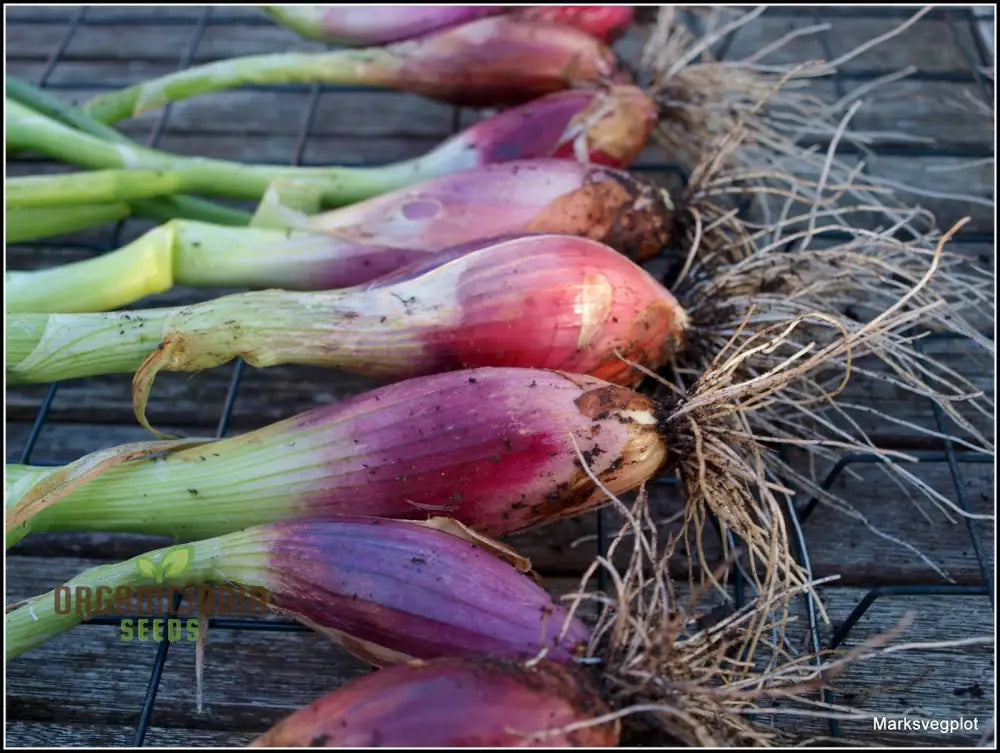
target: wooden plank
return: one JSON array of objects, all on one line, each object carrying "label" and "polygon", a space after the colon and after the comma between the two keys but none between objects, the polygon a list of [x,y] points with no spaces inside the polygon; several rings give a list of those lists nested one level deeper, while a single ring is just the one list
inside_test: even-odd
[{"label": "wooden plank", "polygon": [[[973,40],[968,28],[958,14],[966,9],[953,8],[951,16],[959,22],[952,26],[945,20],[924,19],[897,35],[845,63],[844,71],[870,70],[890,71],[900,69],[907,65],[914,65],[923,71],[969,71],[969,60],[964,51],[973,51]],[[825,16],[821,9],[820,13],[833,26],[829,32],[829,45],[834,59],[857,48],[865,42],[890,32],[900,25],[899,21],[884,19],[868,19],[862,24],[852,19]]]},{"label": "wooden plank", "polygon": [[[863,745],[915,745],[928,743],[938,746],[978,744],[992,719],[994,699],[994,648],[991,644],[950,648],[931,648],[894,654],[851,664],[831,682],[831,701],[866,711],[875,716],[898,714],[937,719],[978,719],[979,731],[948,734],[874,731],[872,718],[841,722],[841,736]],[[899,625],[906,615],[912,622],[892,643],[934,643],[994,635],[994,618],[986,596],[886,596],[878,599],[850,633],[841,650],[851,650]],[[862,589],[830,587],[820,591],[831,622],[820,629],[825,643],[866,594]],[[812,734],[829,735],[826,723],[813,720],[796,723],[787,719],[784,726],[796,730],[801,739]]]},{"label": "wooden plank", "polygon": [[[104,724],[85,724],[9,721],[6,727],[9,744],[27,747],[131,747],[134,741],[135,726]],[[256,737],[256,733],[233,730],[215,730],[153,726],[149,728],[144,741],[146,747],[243,747]]]},{"label": "wooden plank", "polygon": [[[891,132],[934,139],[929,148],[941,150],[975,149],[989,156],[988,146],[992,131],[990,119],[984,115],[977,117],[968,103],[982,99],[982,92],[977,85],[905,79],[882,87],[863,97],[865,104],[851,124],[855,130],[875,132]],[[970,172],[963,175],[964,180],[979,174]],[[991,186],[987,183],[981,187],[988,190]]]},{"label": "wooden plank", "polygon": [[[390,90],[352,90],[324,87],[317,108],[311,132],[316,136],[363,140],[370,137],[405,139],[414,138],[442,139],[452,132],[452,106],[407,93]],[[176,102],[171,107],[168,123],[170,135],[190,137],[232,136],[235,131],[242,135],[297,135],[311,98],[309,87],[291,86],[262,89],[246,88],[228,90]],[[57,66],[47,83],[48,91],[63,101],[80,104],[106,91],[93,85],[120,77],[114,65],[87,61]],[[142,144],[163,112],[159,108],[139,116],[116,124],[117,128]],[[40,72],[33,66],[10,72],[28,80],[36,81]],[[170,70],[145,69],[139,76],[143,79],[170,72]],[[479,112],[470,110],[470,123],[480,119]],[[246,160],[257,159],[250,152]],[[209,151],[205,156],[217,156]]]},{"label": "wooden plank", "polygon": [[[94,21],[115,21],[120,22],[147,17],[151,20],[159,20],[165,18],[188,18],[195,19],[201,16],[206,6],[193,5],[184,7],[164,6],[143,7],[139,6],[102,6],[88,7],[87,19]],[[215,23],[229,23],[243,26],[248,25],[265,25],[270,22],[253,6],[207,6],[210,12],[209,21]]]},{"label": "wooden plank", "polygon": [[[866,82],[851,80],[838,86],[830,76],[810,81],[808,92],[830,104],[842,102],[838,110],[840,116],[846,115],[847,108],[859,99],[863,104],[848,124],[849,132],[869,135],[870,148],[889,152],[906,147],[917,150],[921,159],[935,156],[932,152],[970,151],[989,156],[988,147],[992,125],[985,113],[979,115],[970,109],[969,102],[983,99],[982,90],[973,82],[960,82],[925,80],[913,76],[869,89]],[[988,190],[991,186],[985,183],[983,188]]]},{"label": "wooden plank", "polygon": [[[195,703],[194,645],[185,641],[173,644],[163,674],[152,724],[175,727],[262,731],[296,708],[369,669],[318,634],[219,630],[210,632],[206,654],[203,713],[198,714]],[[137,721],[157,644],[153,642],[121,641],[114,627],[86,625],[58,637],[7,665],[8,718],[22,720],[52,720],[53,681],[35,668],[49,664],[59,665],[59,689],[60,719],[80,723],[133,724]],[[281,656],[281,662],[268,661],[269,656]]]},{"label": "wooden plank", "polygon": [[[768,8],[764,14],[736,32],[725,55],[725,59],[740,60],[750,56],[785,35],[816,24],[827,23],[831,28],[796,37],[772,53],[760,59],[762,63],[777,65],[803,62],[809,60],[834,60],[897,28],[914,13],[916,9],[805,7],[783,6]],[[924,18],[917,24],[844,63],[843,70],[849,73],[878,70],[893,71],[913,63],[924,72],[968,72],[969,62],[960,48],[971,45],[971,35],[961,23],[959,14],[964,9],[950,9]],[[955,37],[945,17],[948,12],[958,20]],[[893,18],[877,17],[887,13],[891,13]]]},{"label": "wooden plank", "polygon": [[[782,37],[807,25],[814,25],[820,22],[809,19],[782,17],[775,17],[769,10],[750,24],[741,27],[732,35],[723,60],[739,61],[755,55],[761,50]],[[768,65],[785,65],[827,59],[819,33],[809,33],[795,38],[760,59],[760,63]]]},{"label": "wooden plank", "polygon": [[[972,196],[991,201],[993,197],[993,166],[985,163],[972,163],[960,158],[925,158],[918,160],[906,157],[879,155],[868,160],[870,174],[900,184],[905,187],[915,187],[929,193],[898,189],[900,199],[925,207],[935,215],[940,226],[947,228],[967,215],[972,219],[962,230],[967,233],[992,233],[991,211],[981,204],[958,198],[941,198],[940,195],[961,196]],[[935,177],[932,182],[927,179],[930,173]]]},{"label": "wooden plank", "polygon": [[[882,379],[890,370],[880,361],[870,357],[858,360],[857,367],[846,387],[838,397],[839,402],[861,407],[848,410],[857,426],[886,446],[907,446],[931,448],[941,445],[939,439],[929,436],[925,432],[940,433],[931,402]],[[980,433],[988,438],[994,433],[990,407],[993,396],[993,370],[988,353],[970,341],[960,340],[928,340],[924,351],[942,368],[950,369],[972,383],[972,389],[981,390],[986,397],[975,400],[976,406],[957,401],[952,405],[958,413],[969,421]],[[968,433],[945,418],[946,429],[957,437],[968,438]],[[864,412],[874,407],[880,412],[910,424],[894,424],[881,415]],[[827,411],[837,425],[850,431],[847,421]],[[954,385],[946,372],[941,372],[945,380],[944,387],[951,389]],[[839,372],[830,381],[840,378],[843,374]],[[862,374],[861,369],[869,370],[872,374]],[[918,426],[925,434],[913,430]]]},{"label": "wooden plank", "polygon": [[992,62],[994,58],[995,20],[995,11],[985,6],[979,6],[972,8],[972,15],[977,19],[973,24],[975,33],[988,56],[988,60]]},{"label": "wooden plank", "polygon": [[[176,66],[182,55],[186,55],[194,41],[200,12],[193,14],[188,10],[185,16],[164,24],[163,18],[152,16],[144,22],[133,15],[128,34],[121,34],[122,23],[104,23],[88,15],[84,25],[74,34],[62,57],[67,62],[78,60],[108,60],[162,62]],[[326,45],[305,40],[289,30],[277,25],[211,23],[211,18],[196,46],[193,62],[198,64],[235,56],[293,51],[323,52]],[[19,24],[8,27],[7,56],[13,59],[44,59],[66,30],[63,26],[44,24]],[[130,76],[129,83],[138,83],[142,78]],[[156,39],[160,44],[149,44]]]},{"label": "wooden plank", "polygon": [[34,21],[40,19],[50,23],[68,22],[76,12],[76,8],[70,6],[20,5],[7,8],[5,14],[5,20],[9,26],[25,23],[30,19]]},{"label": "wooden plank", "polygon": [[[296,413],[372,388],[375,382],[313,367],[276,367],[269,369],[247,369],[234,411],[234,430],[256,428]],[[231,378],[232,366],[194,375],[175,373],[158,375],[149,413],[151,420],[164,426],[192,425],[206,426],[215,424]],[[51,419],[57,421],[134,424],[135,420],[131,405],[131,375],[121,374],[63,382],[53,404]],[[29,420],[34,415],[38,397],[46,391],[44,385],[28,385],[10,388],[7,394],[9,420]],[[275,390],[269,398],[267,390]]]}]

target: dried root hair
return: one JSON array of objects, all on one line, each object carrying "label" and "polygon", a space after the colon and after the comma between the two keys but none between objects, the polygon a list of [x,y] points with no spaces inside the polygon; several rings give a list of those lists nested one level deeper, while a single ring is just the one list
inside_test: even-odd
[{"label": "dried root hair", "polygon": [[[571,727],[621,720],[624,743],[712,746],[772,746],[815,742],[822,738],[802,739],[790,726],[806,719],[870,719],[872,713],[824,700],[820,692],[848,665],[894,653],[993,643],[992,636],[974,637],[933,644],[899,643],[906,621],[852,650],[799,652],[792,647],[799,644],[794,599],[820,583],[815,581],[764,593],[742,607],[721,608],[715,591],[670,580],[668,566],[680,542],[672,536],[662,539],[648,509],[644,489],[630,507],[611,495],[625,522],[610,544],[607,555],[596,558],[584,575],[576,592],[565,597],[571,601],[571,614],[584,605],[596,607],[599,614],[587,653],[613,712]],[[593,581],[603,570],[611,585],[606,593],[594,589]],[[628,565],[621,571],[612,564],[619,549],[628,554]]]},{"label": "dried root hair", "polygon": [[[828,23],[795,29],[744,59],[715,60],[712,48],[763,14],[764,6],[751,9],[710,8],[701,12],[704,31],[695,35],[680,20],[675,6],[662,7],[641,55],[639,74],[660,109],[661,116],[654,134],[667,160],[690,174],[681,205],[689,208],[698,235],[706,243],[707,226],[739,233],[743,222],[753,219],[762,227],[773,226],[782,211],[784,199],[825,207],[829,219],[844,225],[883,228],[892,224],[903,239],[919,239],[934,231],[934,218],[925,211],[914,212],[894,195],[900,189],[914,196],[939,194],[865,173],[865,158],[877,142],[923,143],[929,139],[896,132],[868,132],[851,127],[852,120],[865,101],[861,98],[914,72],[910,67],[857,88],[837,102],[826,102],[811,88],[814,80],[831,76],[848,61],[907,30],[929,11],[920,9],[904,22],[831,61],[808,60],[790,64],[768,64],[765,60],[796,38],[828,30]],[[850,145],[860,158],[837,156],[840,146]],[[981,197],[962,197],[976,203],[985,203]]]},{"label": "dried root hair", "polygon": [[[789,494],[812,497],[863,523],[878,537],[909,549],[947,580],[948,574],[910,544],[875,526],[846,500],[822,488],[816,474],[850,452],[869,453],[880,458],[874,469],[918,506],[926,499],[951,523],[968,514],[912,471],[913,455],[884,449],[868,434],[890,428],[918,444],[937,445],[946,440],[963,449],[992,454],[994,441],[981,428],[993,414],[993,402],[979,383],[934,353],[933,338],[948,338],[981,358],[985,374],[993,361],[994,341],[979,330],[994,317],[993,273],[960,254],[941,249],[957,228],[941,235],[930,213],[897,197],[900,189],[919,196],[919,190],[867,175],[863,159],[843,159],[838,152],[848,143],[863,156],[874,141],[914,140],[904,134],[861,133],[850,127],[867,93],[908,74],[907,70],[855,90],[850,97],[830,105],[809,92],[811,80],[832,74],[842,63],[912,26],[927,10],[918,11],[903,24],[833,61],[774,66],[761,62],[793,38],[824,30],[823,25],[798,29],[744,60],[719,62],[709,54],[715,43],[758,17],[763,10],[706,10],[704,33],[695,36],[681,25],[673,8],[663,8],[643,53],[642,70],[653,76],[651,90],[665,110],[656,134],[667,155],[693,167],[683,197],[677,201],[680,255],[663,278],[691,318],[686,347],[668,371],[667,395],[704,396],[712,383],[764,384],[780,377],[780,387],[690,417],[699,432],[684,448],[699,447],[704,459],[681,476],[689,498],[688,525],[697,549],[711,512],[750,549],[751,578],[755,559],[770,578],[776,557],[783,562],[783,586],[802,582],[790,556],[780,511],[790,509]],[[952,424],[942,430],[880,408],[867,395],[888,391],[931,407]],[[716,433],[702,431],[705,422],[715,422]],[[726,468],[728,478],[705,472]]]},{"label": "dried root hair", "polygon": [[[877,447],[859,420],[873,417],[940,439],[940,434],[844,397],[849,380],[874,380],[935,401],[966,429],[966,438],[954,438],[976,451],[992,452],[991,445],[954,405],[967,400],[983,415],[990,415],[991,405],[973,385],[917,349],[912,330],[933,321],[955,328],[947,298],[937,294],[931,285],[945,257],[943,247],[957,227],[941,238],[935,249],[918,251],[890,238],[876,238],[878,249],[862,252],[849,245],[805,254],[765,254],[690,277],[691,287],[678,293],[691,310],[688,351],[678,356],[670,381],[654,374],[665,396],[661,420],[686,497],[685,529],[703,574],[710,576],[712,568],[702,546],[710,514],[747,549],[747,578],[762,595],[802,586],[809,578],[794,556],[786,515],[795,513],[788,498],[801,490],[865,523],[877,536],[906,547],[946,578],[932,560],[904,541],[871,525],[863,515],[785,458],[788,451],[806,452],[814,468],[818,461],[835,462],[847,452],[874,453],[886,461],[879,466],[899,487],[911,487],[937,505],[952,520],[965,513],[905,467],[912,457]],[[872,292],[870,304],[879,314],[859,320],[840,313],[837,302],[868,285]],[[927,266],[917,278],[913,267],[895,269],[898,254],[922,260]]]},{"label": "dried root hair", "polygon": [[[962,338],[968,350],[979,352],[985,374],[993,360],[994,343],[973,324],[990,319],[993,273],[972,266],[961,256],[943,253],[943,245],[957,227],[942,237],[934,251],[878,233],[858,233],[848,242],[821,249],[781,253],[782,236],[742,260],[718,266],[697,264],[674,291],[690,313],[689,348],[674,367],[674,382],[679,389],[697,389],[703,370],[715,368],[718,352],[738,351],[788,322],[799,323],[782,340],[741,360],[733,375],[748,381],[781,369],[804,348],[851,343],[807,372],[800,372],[750,411],[742,411],[740,436],[772,448],[794,449],[814,471],[808,473],[786,459],[787,454],[769,452],[760,457],[767,474],[866,524],[876,535],[908,548],[946,579],[948,575],[912,546],[868,524],[863,512],[821,487],[814,477],[817,466],[832,464],[849,451],[878,455],[877,471],[918,504],[926,498],[950,523],[970,514],[922,480],[910,468],[913,456],[881,449],[868,432],[895,430],[935,446],[946,440],[965,450],[993,454],[993,442],[979,428],[993,416],[994,404],[981,387],[926,347],[930,334]],[[943,430],[881,408],[866,396],[887,390],[908,396],[915,403],[937,408],[953,425]],[[883,309],[892,316],[871,315]]]}]

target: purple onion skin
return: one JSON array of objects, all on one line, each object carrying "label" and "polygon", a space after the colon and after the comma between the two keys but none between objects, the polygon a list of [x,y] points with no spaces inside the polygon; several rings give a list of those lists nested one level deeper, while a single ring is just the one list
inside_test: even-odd
[{"label": "purple onion skin", "polygon": [[571,159],[614,167],[627,167],[644,148],[657,121],[657,106],[641,89],[628,83],[596,89],[574,89],[554,93],[480,121],[449,140],[423,158],[420,162],[441,163],[448,166],[449,171],[510,160],[554,157]]},{"label": "purple onion skin", "polygon": [[612,42],[623,34],[634,21],[634,9],[629,6],[577,6],[543,5],[516,8],[513,12],[516,17],[526,20],[547,21],[572,26],[606,42]]},{"label": "purple onion skin", "polygon": [[[424,157],[422,161],[435,162],[439,161],[453,169],[465,168],[469,169],[483,165],[514,160],[572,156],[567,147],[573,142],[567,135],[567,130],[573,120],[605,95],[602,89],[573,89],[553,93],[519,106],[510,108],[476,123],[448,140]],[[587,158],[595,156],[593,151],[587,151]],[[626,165],[612,165],[620,168]]]},{"label": "purple onion skin", "polygon": [[332,43],[356,47],[379,45],[416,38],[485,16],[509,13],[520,19],[558,23],[574,27],[606,42],[611,42],[620,37],[633,21],[633,9],[628,6],[390,6],[367,5],[362,7],[322,6],[264,7],[266,13],[306,37]]},{"label": "purple onion skin", "polygon": [[266,445],[296,435],[315,436],[302,445],[318,463],[325,456],[325,472],[296,493],[300,516],[358,514],[396,518],[424,518],[448,514],[485,535],[496,536],[583,512],[606,499],[580,467],[574,440],[593,471],[613,493],[625,492],[653,476],[667,460],[667,448],[655,425],[655,406],[649,398],[594,378],[533,369],[487,368],[441,374],[402,382],[323,408],[318,408],[263,430]]},{"label": "purple onion skin", "polygon": [[342,515],[421,520],[446,515],[491,538],[586,512],[607,501],[606,496],[585,471],[579,458],[613,495],[630,491],[657,474],[668,460],[668,446],[658,427],[662,408],[648,397],[591,377],[537,369],[483,368],[432,375],[397,383],[212,444],[210,453],[201,447],[179,450],[152,461],[122,463],[97,476],[32,519],[32,531],[81,530],[128,531],[199,540],[266,523]]},{"label": "purple onion skin", "polygon": [[357,747],[613,747],[618,745],[619,729],[617,722],[585,726],[577,730],[533,738],[526,735],[593,719],[609,711],[586,677],[573,668],[544,661],[530,668],[517,663],[486,659],[447,659],[380,670],[352,681],[288,717],[251,744],[256,747],[352,746]]},{"label": "purple onion skin", "polygon": [[290,269],[281,286],[293,289],[332,289],[368,282],[436,252],[456,246],[523,232],[572,234],[597,240],[638,261],[657,254],[672,238],[673,220],[653,187],[616,169],[559,159],[531,159],[482,166],[439,178],[311,218],[309,229],[330,234],[330,245],[322,254]]},{"label": "purple onion skin", "polygon": [[332,43],[355,47],[379,45],[411,39],[479,18],[506,12],[502,6],[386,6],[371,5],[356,6],[321,5],[309,6],[265,8],[265,11],[304,36]]},{"label": "purple onion skin", "polygon": [[343,633],[389,652],[357,651],[366,659],[380,665],[398,657],[426,659],[442,656],[480,656],[490,654],[506,658],[535,657],[545,647],[549,659],[568,662],[590,639],[589,631],[578,619],[571,619],[565,634],[560,638],[567,612],[530,578],[476,544],[446,533],[404,521],[347,517],[277,523],[267,527],[271,543],[269,588],[274,605],[314,625]]},{"label": "purple onion skin", "polygon": [[613,51],[599,40],[571,26],[536,20],[520,20],[509,14],[474,20],[433,35],[394,44],[390,48],[393,58],[392,65],[372,66],[371,77],[374,85],[387,85],[460,106],[492,107],[522,104],[547,94],[576,87],[629,82],[631,77],[621,69]]}]

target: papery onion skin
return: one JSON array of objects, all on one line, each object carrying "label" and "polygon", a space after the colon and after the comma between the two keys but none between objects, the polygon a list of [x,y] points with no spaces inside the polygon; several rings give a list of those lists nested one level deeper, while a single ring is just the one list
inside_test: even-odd
[{"label": "papery onion skin", "polygon": [[415,665],[403,665],[363,676],[330,693],[287,718],[252,743],[256,747],[342,746],[515,747],[612,747],[618,744],[618,722],[582,726],[578,729],[534,737],[530,735],[598,717],[610,711],[579,671],[542,661],[529,668],[521,664],[491,660],[442,659]]},{"label": "papery onion skin", "polygon": [[605,245],[575,236],[546,234],[517,237],[441,252],[362,287],[326,292],[259,291],[232,295],[189,306],[89,314],[11,314],[7,321],[7,376],[9,381],[42,381],[134,370],[136,405],[143,403],[159,370],[196,371],[223,364],[238,356],[253,366],[299,363],[337,368],[391,381],[448,370],[481,366],[548,368],[590,374],[621,384],[634,384],[644,375],[621,357],[653,369],[662,365],[683,342],[687,316],[672,295],[646,271]]},{"label": "papery onion skin", "polygon": [[634,21],[634,9],[630,6],[578,6],[544,5],[520,8],[514,11],[516,16],[528,20],[543,20],[570,25],[606,42],[612,42],[623,34]]},{"label": "papery onion skin", "polygon": [[438,374],[398,383],[301,414],[252,432],[147,460],[126,461],[105,471],[28,520],[23,531],[70,530],[126,531],[167,535],[189,540],[223,534],[258,524],[331,515],[360,515],[421,520],[447,514],[484,535],[496,536],[585,512],[608,500],[581,465],[581,459],[612,494],[624,493],[651,478],[668,462],[668,446],[660,430],[660,407],[650,398],[595,378],[537,369],[483,368]]}]

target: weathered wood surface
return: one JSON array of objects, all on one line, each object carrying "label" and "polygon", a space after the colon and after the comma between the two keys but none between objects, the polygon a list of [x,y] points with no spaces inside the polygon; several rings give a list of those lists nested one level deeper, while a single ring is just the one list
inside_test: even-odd
[{"label": "weathered wood surface", "polygon": [[[833,102],[870,81],[874,72],[918,66],[914,77],[871,91],[852,125],[868,132],[904,132],[934,140],[919,158],[904,156],[884,137],[874,140],[880,154],[865,159],[873,174],[940,193],[993,198],[992,121],[976,103],[984,100],[980,87],[957,79],[968,70],[976,45],[961,9],[938,10],[900,36],[846,63],[841,83],[817,80],[815,93]],[[202,16],[202,8],[89,7],[56,66],[47,66],[77,8],[40,6],[8,11],[6,57],[9,73],[45,83],[58,95],[76,103],[102,91],[173,71],[188,52],[197,63],[238,54],[321,48],[269,23],[251,8],[213,8],[200,41],[192,48],[192,32]],[[210,637],[203,713],[194,708],[193,647],[182,644],[172,647],[146,744],[241,745],[295,707],[366,670],[362,665],[316,635],[218,631]],[[110,627],[82,626],[7,667],[7,742],[20,745],[129,745],[151,668],[154,645],[124,645]],[[483,115],[397,93],[362,91],[336,92],[323,88],[302,157],[304,164],[379,164],[423,154],[452,132],[454,125],[468,125]],[[311,95],[307,86],[248,88],[174,104],[158,146],[173,152],[288,164],[299,141]],[[993,703],[992,648],[926,651],[851,667],[836,681],[845,701],[877,713],[915,708],[937,718],[988,717]],[[815,574],[842,576],[822,593],[834,625],[843,619],[871,586],[942,583],[942,578],[913,554],[880,538],[863,523],[821,506],[803,526]],[[95,449],[147,437],[131,416],[127,375],[71,381],[60,387],[32,458],[63,463]],[[837,486],[874,527],[910,542],[961,585],[982,582],[964,523],[949,523],[925,501],[928,519],[872,466],[855,478],[842,476]],[[765,61],[779,63],[837,56],[899,22],[903,9],[773,8],[733,38],[727,56],[741,58],[790,31],[823,20],[833,24],[826,36],[799,37]],[[10,552],[7,602],[53,587],[88,564],[127,557],[166,543],[157,537],[66,533],[31,536]],[[229,433],[241,432],[365,389],[371,381],[316,369],[280,367],[245,371]],[[918,612],[906,640],[934,641],[993,632],[992,611],[985,597],[881,598],[851,635],[851,646],[893,625],[907,608]],[[149,410],[153,423],[193,436],[214,430],[232,373],[229,367],[194,376],[161,374]],[[564,592],[593,557],[596,520],[590,515],[509,538],[528,555],[553,589]],[[151,224],[129,220],[118,241],[104,228],[46,242],[42,248],[19,246],[8,248],[8,266],[21,270],[83,258],[137,236]],[[936,213],[941,226],[970,214],[972,241],[959,248],[988,268],[993,268],[992,209],[962,199],[907,197]],[[46,387],[32,385],[7,387],[8,460],[17,460]],[[925,427],[934,426],[930,407],[882,384],[854,382],[850,396]],[[993,465],[962,463],[963,484],[974,512],[993,513]],[[870,723],[844,723],[844,734],[863,743],[975,743],[978,737],[873,734]],[[880,443],[913,449],[932,446],[906,430],[873,421],[864,425]],[[993,366],[951,350],[949,363],[992,394]],[[915,465],[913,472],[951,500],[956,495],[945,463]],[[168,305],[201,300],[224,291],[179,289],[141,301],[142,305]],[[665,520],[680,509],[676,487],[656,486],[650,491],[658,515]],[[30,156],[7,163],[10,176],[66,169],[44,159]],[[159,112],[121,123],[124,132],[145,143]],[[649,147],[636,167],[655,177],[668,157]],[[644,33],[637,29],[618,45],[627,58],[639,51]],[[993,550],[993,522],[978,525],[986,552]],[[804,724],[802,733],[824,734],[823,726]],[[976,426],[992,435],[992,426],[983,418]],[[717,542],[711,541],[708,555],[719,557]],[[678,559],[678,576],[688,564]]]}]

